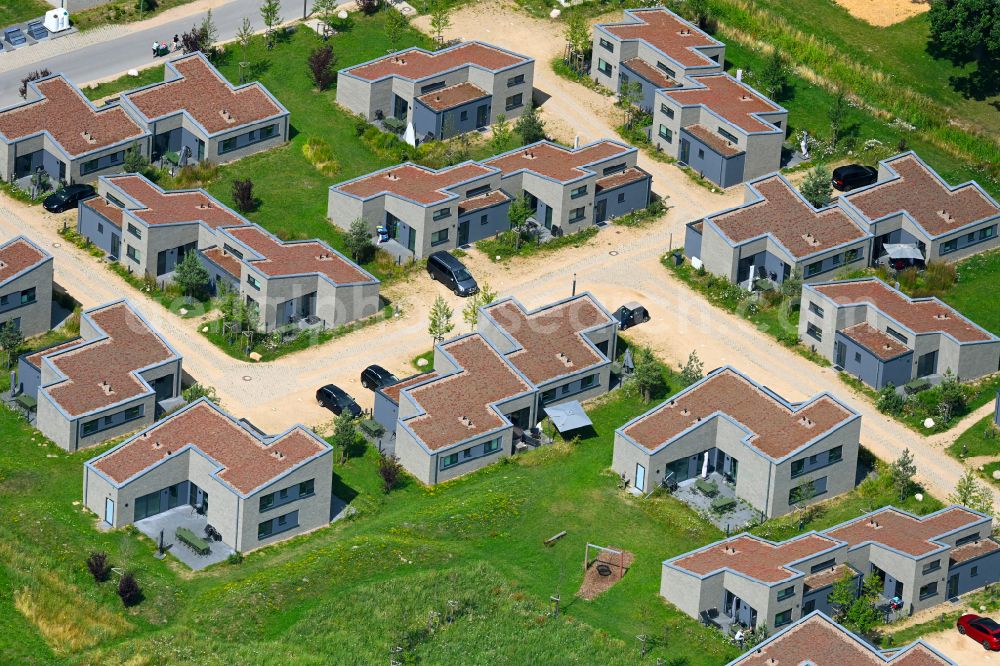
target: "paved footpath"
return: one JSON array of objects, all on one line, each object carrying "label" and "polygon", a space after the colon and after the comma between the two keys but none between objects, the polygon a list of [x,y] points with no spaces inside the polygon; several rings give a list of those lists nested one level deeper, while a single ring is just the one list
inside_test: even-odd
[{"label": "paved footpath", "polygon": [[[234,39],[244,17],[249,17],[255,30],[262,31],[264,26],[259,12],[260,0],[200,0],[189,5],[183,5],[141,23],[105,26],[0,54],[0,108],[22,101],[17,91],[21,79],[28,73],[43,67],[64,74],[73,82],[79,85],[115,77],[130,69],[146,67],[169,57],[153,58],[151,50],[153,41],[169,42],[174,35],[186,32],[201,21],[207,9],[212,8],[214,22],[219,32],[219,42]],[[302,0],[287,0],[282,3],[281,18],[283,22],[302,18]]]}]

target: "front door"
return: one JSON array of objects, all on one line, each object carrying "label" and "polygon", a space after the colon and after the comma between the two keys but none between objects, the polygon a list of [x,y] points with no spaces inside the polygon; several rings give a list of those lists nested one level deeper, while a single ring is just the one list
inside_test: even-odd
[{"label": "front door", "polygon": [[458,227],[458,235],[457,244],[460,246],[467,244],[469,241],[469,221],[467,220],[460,223]]},{"label": "front door", "polygon": [[552,226],[552,218],[553,216],[551,207],[544,204],[545,208],[544,219],[544,227],[551,230]]},{"label": "front door", "polygon": [[680,139],[679,156],[679,161],[686,164],[689,160],[690,146],[689,142],[685,139]]},{"label": "front door", "polygon": [[399,120],[404,121],[407,121],[408,104],[407,100],[397,95],[396,95],[394,101],[393,116]]},{"label": "front door", "polygon": [[958,586],[959,574],[956,573],[949,577],[947,587],[947,597],[949,598],[958,597]]},{"label": "front door", "polygon": [[836,358],[835,363],[838,367],[843,368],[846,361],[846,346],[841,342],[838,341],[835,343],[836,347]]},{"label": "front door", "polygon": [[636,467],[635,480],[634,484],[637,489],[644,491],[645,489],[645,468],[641,464],[637,464]]},{"label": "front door", "polygon": [[120,255],[120,237],[112,233],[111,246],[111,257],[117,260]]},{"label": "front door", "polygon": [[114,515],[115,507],[114,502],[111,498],[106,498],[105,507],[104,517],[104,521],[109,525],[114,526]]},{"label": "front door", "polygon": [[489,124],[489,105],[482,105],[477,108],[476,123],[476,128],[483,128]]},{"label": "front door", "polygon": [[604,222],[607,218],[607,199],[603,199],[595,203],[595,222],[598,223]]},{"label": "front door", "polygon": [[200,162],[204,160],[205,156],[205,143],[199,139],[197,145],[197,161]]}]

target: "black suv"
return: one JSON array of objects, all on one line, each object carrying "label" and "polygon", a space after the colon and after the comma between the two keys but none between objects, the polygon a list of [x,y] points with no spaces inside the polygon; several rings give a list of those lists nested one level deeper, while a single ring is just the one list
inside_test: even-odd
[{"label": "black suv", "polygon": [[335,415],[339,415],[346,409],[353,417],[360,417],[362,414],[362,409],[351,396],[337,386],[329,383],[316,391],[316,398],[319,404],[333,412]]},{"label": "black suv", "polygon": [[868,166],[857,164],[852,164],[839,167],[833,170],[832,179],[832,184],[834,188],[840,191],[848,191],[860,187],[873,184],[877,181],[878,173],[877,169]]},{"label": "black suv", "polygon": [[367,389],[377,390],[389,386],[398,382],[398,378],[384,368],[376,364],[373,364],[364,369],[361,374],[360,380],[363,387]]},{"label": "black suv", "polygon": [[624,330],[636,325],[649,321],[650,317],[645,307],[636,302],[629,302],[619,308],[612,316],[618,321],[620,330]]},{"label": "black suv", "polygon": [[471,296],[479,291],[477,283],[462,263],[455,257],[446,251],[438,251],[429,255],[427,262],[427,270],[430,277],[440,282],[453,291],[457,296]]},{"label": "black suv", "polygon": [[43,206],[48,212],[58,213],[77,208],[80,201],[91,197],[96,194],[94,189],[91,185],[83,184],[74,184],[62,188],[46,198],[43,202]]}]

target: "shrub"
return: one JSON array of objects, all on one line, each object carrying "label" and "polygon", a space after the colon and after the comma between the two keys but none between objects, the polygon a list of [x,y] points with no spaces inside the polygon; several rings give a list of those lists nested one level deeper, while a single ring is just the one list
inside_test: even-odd
[{"label": "shrub", "polygon": [[896,388],[890,383],[881,389],[876,404],[878,410],[883,413],[894,415],[899,414],[902,410],[905,403],[905,399],[897,393]]},{"label": "shrub", "polygon": [[335,177],[340,171],[340,165],[334,154],[332,149],[328,143],[323,139],[316,137],[310,137],[303,146],[303,153],[309,162],[326,177]]},{"label": "shrub", "polygon": [[97,551],[92,553],[86,560],[88,570],[97,582],[106,582],[110,576],[111,568],[106,552]]},{"label": "shrub", "polygon": [[377,12],[380,6],[380,0],[356,0],[356,5],[359,11],[366,15],[371,15]]},{"label": "shrub", "polygon": [[124,573],[119,581],[117,592],[125,607],[131,607],[136,605],[142,601],[142,591],[137,581],[131,572]]},{"label": "shrub", "polygon": [[380,454],[379,459],[378,473],[382,480],[383,493],[389,493],[397,484],[402,474],[402,467],[397,457],[390,455]]},{"label": "shrub", "polygon": [[311,77],[314,83],[320,91],[326,90],[334,81],[336,77],[334,66],[336,62],[336,57],[331,46],[327,44],[313,49],[308,58],[308,65]]},{"label": "shrub", "polygon": [[244,555],[240,552],[237,551],[230,554],[227,558],[227,563],[231,565],[237,565],[241,564],[244,560]]},{"label": "shrub", "polygon": [[237,210],[242,213],[248,213],[254,210],[257,205],[257,201],[254,196],[253,189],[253,183],[251,179],[248,178],[244,179],[235,179],[232,183],[232,196]]}]

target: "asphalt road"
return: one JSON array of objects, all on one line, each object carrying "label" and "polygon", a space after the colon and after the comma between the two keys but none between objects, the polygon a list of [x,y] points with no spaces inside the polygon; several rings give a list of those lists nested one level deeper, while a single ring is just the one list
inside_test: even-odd
[{"label": "asphalt road", "polygon": [[[110,26],[47,41],[13,51],[0,53],[0,108],[22,101],[17,92],[20,81],[27,73],[43,67],[64,74],[74,83],[80,84],[112,77],[133,68],[141,68],[168,57],[154,58],[151,49],[153,41],[170,41],[174,35],[188,31],[203,18],[205,11],[189,11],[203,5],[199,3],[191,7],[182,6],[174,13],[179,17],[164,21],[162,16],[155,18],[144,27],[133,25]],[[264,26],[259,12],[260,0],[223,0],[212,4],[213,20],[219,32],[219,41],[227,41],[233,39],[244,17],[249,17],[255,30],[261,31]],[[284,0],[281,14],[282,22],[301,18],[303,9],[302,0]]]}]

